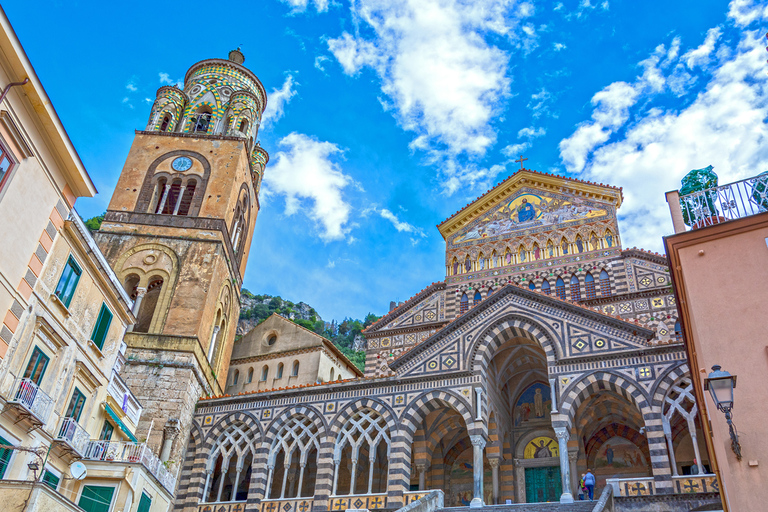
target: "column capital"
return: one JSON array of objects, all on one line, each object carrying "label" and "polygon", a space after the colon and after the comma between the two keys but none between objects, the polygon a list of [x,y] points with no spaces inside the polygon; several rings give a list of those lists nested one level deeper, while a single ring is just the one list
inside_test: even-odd
[{"label": "column capital", "polygon": [[569,460],[570,461],[574,462],[578,460],[578,449],[574,450],[570,450],[569,448],[568,452],[568,456]]},{"label": "column capital", "polygon": [[420,473],[425,473],[429,466],[426,462],[418,462],[414,464],[416,468]]},{"label": "column capital", "polygon": [[137,298],[139,297],[143,297],[146,293],[147,292],[147,288],[145,287],[137,287],[136,290]]},{"label": "column capital", "polygon": [[469,435],[471,442],[474,447],[478,447],[481,449],[485,448],[486,444],[486,440],[485,440],[484,436],[480,435]]},{"label": "column capital", "polygon": [[570,440],[570,433],[568,428],[564,427],[556,427],[554,429],[556,436],[559,440],[562,439],[566,441]]},{"label": "column capital", "polygon": [[498,468],[501,464],[501,459],[499,458],[489,458],[488,461],[491,468]]}]

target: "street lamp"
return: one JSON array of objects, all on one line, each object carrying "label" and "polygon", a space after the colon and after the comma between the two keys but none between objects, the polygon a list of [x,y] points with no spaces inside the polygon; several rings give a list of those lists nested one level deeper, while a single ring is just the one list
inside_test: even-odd
[{"label": "street lamp", "polygon": [[32,471],[34,476],[34,480],[37,481],[37,477],[36,473],[39,468],[39,466],[37,462],[32,462],[28,463],[28,469]]},{"label": "street lamp", "polygon": [[733,424],[731,412],[734,400],[733,395],[733,391],[736,385],[736,376],[732,376],[729,372],[721,370],[721,366],[713,365],[712,371],[704,381],[704,388],[709,391],[713,401],[719,410],[724,412],[729,428],[732,449],[739,461],[742,459],[741,450],[737,432]]}]

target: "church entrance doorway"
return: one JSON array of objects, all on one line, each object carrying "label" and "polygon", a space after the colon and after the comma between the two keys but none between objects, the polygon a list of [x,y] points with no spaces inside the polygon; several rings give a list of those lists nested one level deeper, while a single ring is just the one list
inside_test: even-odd
[{"label": "church entrance doorway", "polygon": [[548,467],[543,467],[525,468],[525,473],[526,501],[529,503],[546,502],[554,502],[559,501],[562,489],[560,470],[559,466],[552,466]]}]

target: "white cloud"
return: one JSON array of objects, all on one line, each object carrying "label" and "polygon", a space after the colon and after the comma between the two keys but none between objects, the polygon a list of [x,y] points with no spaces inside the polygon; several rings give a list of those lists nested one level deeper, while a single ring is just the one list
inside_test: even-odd
[{"label": "white cloud", "polygon": [[161,72],[157,75],[159,75],[159,83],[167,85],[175,85],[179,87],[183,87],[183,79],[175,80],[171,78],[170,74]]},{"label": "white cloud", "polygon": [[126,105],[128,108],[133,109],[134,109],[134,107],[130,102],[130,98],[128,97],[124,97],[122,100],[122,104]]},{"label": "white cloud", "polygon": [[533,119],[537,119],[543,115],[551,115],[550,113],[548,104],[551,103],[553,99],[553,95],[544,88],[542,88],[539,92],[532,95],[530,101],[527,106],[532,112]]},{"label": "white cloud", "polygon": [[422,229],[405,222],[398,219],[397,216],[387,209],[376,210],[381,217],[391,222],[392,224],[398,232],[412,233],[423,238],[427,235]]},{"label": "white cloud", "polygon": [[520,156],[531,147],[531,142],[524,142],[506,146],[500,151],[509,158],[516,157]]},{"label": "white cloud", "polygon": [[[529,24],[516,30],[520,21],[534,12],[533,3],[514,4],[513,0],[479,0],[472,2],[465,0],[360,0],[352,3],[352,10],[361,32],[345,33],[328,41],[328,48],[347,74],[352,75],[367,67],[376,73],[381,83],[385,108],[390,109],[402,128],[415,134],[410,146],[412,150],[426,151],[431,163],[439,163],[447,183],[453,179],[477,181],[468,170],[473,166],[458,165],[459,157],[473,159],[482,157],[497,139],[493,119],[505,106],[504,100],[510,94],[509,55],[489,42],[491,36],[504,36],[518,46],[531,48],[536,42],[536,28]],[[457,174],[450,174],[452,168]]]},{"label": "white cloud", "polygon": [[306,11],[310,3],[314,5],[317,12],[321,13],[327,11],[329,6],[329,0],[281,0],[285,3],[289,5],[292,9],[292,13],[300,13]]},{"label": "white cloud", "polygon": [[[597,102],[593,116],[594,122],[580,126],[571,137],[561,142],[561,156],[569,170],[588,180],[623,186],[625,200],[620,212],[625,245],[637,245],[656,250],[662,249],[660,236],[671,232],[670,214],[664,198],[664,192],[679,188],[681,178],[691,169],[713,165],[722,185],[766,171],[764,162],[768,159],[768,123],[768,79],[765,72],[763,34],[757,31],[742,30],[738,46],[706,77],[707,83],[681,110],[666,109],[653,105],[655,90],[649,87],[643,75],[633,84],[618,82],[603,89],[635,94],[636,99],[642,92],[644,101],[626,100],[622,103],[611,103],[615,108],[606,112],[603,102]],[[738,25],[767,17],[761,6],[750,12],[739,7],[745,3],[738,0],[731,3],[731,12],[738,11],[739,17],[732,16]],[[627,121],[628,110],[632,110],[633,122],[620,133],[617,128]],[[710,30],[704,45],[710,40],[716,48],[717,38]],[[669,62],[669,73],[676,73],[677,65]],[[690,56],[688,51],[678,60],[686,62]]]},{"label": "white cloud", "polygon": [[129,82],[126,86],[126,90],[127,89],[132,92],[134,92],[138,90],[138,89],[134,83],[133,82]]},{"label": "white cloud", "polygon": [[709,29],[705,41],[698,48],[690,50],[683,55],[682,59],[686,64],[689,69],[693,69],[695,66],[705,64],[709,61],[710,56],[714,50],[716,43],[721,35],[722,31],[719,27],[714,27],[716,28]]},{"label": "white cloud", "polygon": [[320,55],[315,58],[314,65],[314,67],[324,73],[326,72],[326,71],[323,64],[331,59],[325,56]]},{"label": "white cloud", "polygon": [[261,129],[267,129],[276,122],[283,116],[285,107],[297,93],[294,87],[294,80],[292,76],[288,75],[280,89],[274,89],[268,95],[267,106],[262,116]]},{"label": "white cloud", "polygon": [[565,44],[557,42],[556,41],[553,45],[554,50],[559,52],[567,48],[567,47]]},{"label": "white cloud", "polygon": [[290,217],[300,211],[315,222],[319,229],[318,235],[323,241],[343,240],[350,229],[348,224],[351,210],[349,203],[344,199],[342,192],[346,187],[354,183],[351,178],[343,173],[339,166],[333,159],[341,154],[342,150],[335,144],[318,140],[303,134],[291,133],[279,142],[280,151],[274,157],[275,163],[271,165],[265,175],[265,186],[264,195],[269,198],[275,195],[285,195],[285,214]]},{"label": "white cloud", "polygon": [[531,139],[540,137],[546,134],[545,128],[541,127],[536,128],[532,127],[527,127],[518,131],[518,138],[522,138]]},{"label": "white cloud", "polygon": [[729,18],[733,19],[736,25],[744,27],[759,19],[764,19],[768,18],[768,5],[754,5],[754,0],[732,0],[729,6],[729,10],[728,14]]}]

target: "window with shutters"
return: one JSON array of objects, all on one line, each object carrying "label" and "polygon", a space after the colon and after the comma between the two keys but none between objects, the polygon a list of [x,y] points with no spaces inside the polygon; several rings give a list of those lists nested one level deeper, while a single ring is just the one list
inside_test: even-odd
[{"label": "window with shutters", "polygon": [[611,292],[610,281],[608,273],[604,270],[602,270],[599,277],[600,281],[600,286],[601,296],[606,297],[611,296]]},{"label": "window with shutters", "polygon": [[84,485],[77,505],[86,512],[109,512],[113,496],[115,491],[115,487],[108,486],[88,485]]},{"label": "window with shutters", "polygon": [[79,421],[79,419],[85,404],[85,395],[77,388],[75,388],[71,399],[64,416],[66,418],[72,418],[76,421]]},{"label": "window with shutters", "polygon": [[[2,448],[0,451],[0,479],[5,478],[6,471],[10,464],[11,458],[14,450],[7,448]],[[8,446],[14,446],[11,442],[1,436],[0,437],[0,444]]]},{"label": "window with shutters", "polygon": [[460,301],[460,314],[462,314],[468,311],[468,297],[466,293],[464,293],[461,298]]},{"label": "window with shutters", "polygon": [[137,512],[149,512],[151,507],[152,499],[147,493],[143,491],[137,510]]},{"label": "window with shutters", "polygon": [[92,334],[91,339],[96,346],[101,350],[104,344],[113,316],[107,306],[103,303],[96,323]]},{"label": "window with shutters", "polygon": [[109,421],[105,421],[100,435],[99,440],[106,441],[110,441],[112,437],[114,431],[114,427]]},{"label": "window with shutters", "polygon": [[477,291],[474,296],[473,303],[473,305],[475,305],[479,304],[482,300],[482,296],[479,291]]},{"label": "window with shutters", "polygon": [[541,290],[548,295],[552,294],[551,293],[551,288],[549,283],[546,279],[542,282],[541,286]]},{"label": "window with shutters", "polygon": [[39,386],[41,382],[50,359],[37,347],[35,347],[31,356],[24,374],[24,378],[30,380],[35,384]]},{"label": "window with shutters", "polygon": [[65,307],[69,307],[82,271],[80,267],[70,254],[54,293],[64,305]]},{"label": "window with shutters", "polygon": [[53,489],[56,490],[60,481],[60,477],[50,471],[46,469],[42,477],[42,481],[47,485]]}]

